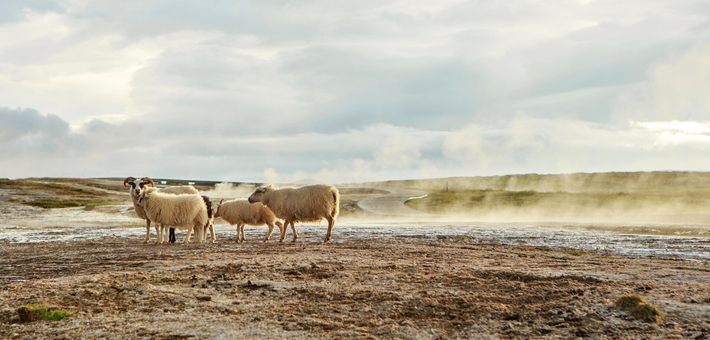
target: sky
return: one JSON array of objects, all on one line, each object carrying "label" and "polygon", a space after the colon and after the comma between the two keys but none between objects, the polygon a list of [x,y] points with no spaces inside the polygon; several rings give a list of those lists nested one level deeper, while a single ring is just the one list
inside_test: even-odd
[{"label": "sky", "polygon": [[306,179],[335,184],[386,180],[537,173],[542,174],[621,171],[710,171],[710,2],[703,0],[524,0],[494,1],[422,0],[186,1],[0,0],[0,177],[150,177],[224,181],[290,183]]}]

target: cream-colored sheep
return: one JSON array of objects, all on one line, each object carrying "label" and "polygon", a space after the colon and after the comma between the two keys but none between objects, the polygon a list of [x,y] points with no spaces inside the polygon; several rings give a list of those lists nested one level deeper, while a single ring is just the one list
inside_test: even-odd
[{"label": "cream-colored sheep", "polygon": [[335,187],[327,185],[313,185],[296,188],[285,188],[277,189],[271,185],[259,188],[249,197],[248,202],[253,203],[260,202],[272,210],[277,217],[285,220],[284,226],[281,231],[280,241],[284,241],[286,229],[290,223],[294,236],[294,242],[298,238],[294,223],[297,222],[315,222],[325,219],[328,221],[328,229],[324,242],[330,241],[333,227],[337,216],[339,212],[339,192]]},{"label": "cream-colored sheep", "polygon": [[244,229],[245,225],[260,226],[267,225],[269,229],[264,241],[267,242],[270,238],[273,232],[274,224],[278,226],[280,231],[283,229],[282,223],[278,221],[276,217],[272,211],[261,203],[250,204],[246,199],[237,199],[224,202],[223,200],[216,204],[214,210],[214,218],[220,217],[232,226],[237,225],[238,237],[238,244],[245,241]]},{"label": "cream-colored sheep", "polygon": [[[147,217],[144,209],[136,204],[138,200],[142,189],[145,188],[150,191],[159,190],[166,193],[177,194],[199,194],[199,191],[192,186],[188,185],[182,186],[177,186],[162,188],[156,188],[152,179],[145,177],[138,179],[131,177],[127,177],[122,184],[126,187],[128,183],[131,185],[130,196],[132,200],[135,211],[139,218],[146,220],[146,236],[143,243],[148,243],[150,240],[150,229],[151,221]],[[156,235],[159,231],[159,226],[155,225]],[[214,231],[212,227],[212,237],[214,240]]]},{"label": "cream-colored sheep", "polygon": [[168,226],[188,231],[187,235],[183,243],[188,243],[193,230],[195,231],[195,239],[196,243],[201,243],[204,239],[202,234],[208,226],[209,218],[205,202],[201,196],[188,194],[178,195],[168,194],[157,191],[150,192],[146,189],[143,189],[136,205],[144,207],[147,218],[156,223],[161,223],[161,230],[158,234],[158,243],[163,243],[163,231]]}]

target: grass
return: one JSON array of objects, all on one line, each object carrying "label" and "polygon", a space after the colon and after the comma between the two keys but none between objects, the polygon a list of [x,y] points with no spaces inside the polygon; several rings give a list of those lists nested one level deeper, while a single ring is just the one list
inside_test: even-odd
[{"label": "grass", "polygon": [[[31,201],[14,199],[8,200],[12,202],[19,202],[23,204],[48,209],[56,208],[79,207],[83,206],[87,210],[93,210],[96,206],[107,205],[122,204],[119,200],[109,198],[116,197],[105,192],[75,187],[58,183],[37,182],[34,180],[14,180],[0,179],[0,189],[11,190],[11,194],[18,196],[53,197],[36,199]],[[88,180],[75,179],[75,182],[85,185],[91,184]],[[43,179],[46,180],[52,180],[60,182],[72,182],[67,179]]]},{"label": "grass", "polygon": [[49,321],[59,321],[64,319],[73,315],[73,313],[66,311],[48,307],[45,305],[28,305],[19,308],[18,313],[20,317],[20,322],[30,322],[39,320],[40,318]]},{"label": "grass", "polygon": [[631,193],[695,192],[702,193],[710,190],[710,173],[702,172],[637,172],[629,173],[613,172],[611,173],[583,173],[552,175],[544,175],[532,174],[480,177],[457,177],[433,179],[393,181],[371,183],[366,183],[372,187],[391,187],[417,189],[427,191],[452,190],[467,191],[476,190],[521,191],[584,193],[599,193],[612,194],[620,192]]},{"label": "grass", "polygon": [[108,205],[112,205],[121,204],[121,202],[116,201],[112,200],[92,199],[40,199],[32,201],[24,202],[22,203],[24,204],[47,209],[58,208],[63,208],[84,206],[86,211],[93,210],[97,206]]},{"label": "grass", "polygon": [[644,300],[644,299],[637,295],[623,295],[616,300],[615,305],[623,311],[627,312],[637,319],[643,322],[650,323],[662,322],[664,318],[664,313],[659,310],[658,308]]},{"label": "grass", "polygon": [[0,188],[4,189],[25,190],[39,190],[50,193],[54,195],[58,195],[77,196],[81,195],[86,196],[104,196],[108,195],[107,193],[80,188],[54,183],[44,183],[27,180],[12,180],[0,179]]},{"label": "grass", "polygon": [[599,211],[638,211],[651,207],[662,207],[675,213],[706,213],[706,208],[710,203],[710,192],[698,192],[693,190],[660,192],[651,191],[621,192],[608,193],[600,192],[543,192],[531,190],[514,191],[483,189],[484,190],[443,190],[431,191],[427,197],[406,202],[408,207],[430,213],[438,214],[452,212],[475,214],[483,214],[504,211],[513,209],[520,212],[543,211],[549,214],[576,214],[593,213]]}]

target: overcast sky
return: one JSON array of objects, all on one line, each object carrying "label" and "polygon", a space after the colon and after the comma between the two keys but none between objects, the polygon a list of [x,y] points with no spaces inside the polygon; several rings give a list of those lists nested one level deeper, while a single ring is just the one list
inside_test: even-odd
[{"label": "overcast sky", "polygon": [[710,170],[710,3],[706,0],[648,0],[374,1],[267,1],[184,1],[0,0],[0,177],[144,177],[288,183],[308,178],[330,183],[457,176],[618,171]]}]

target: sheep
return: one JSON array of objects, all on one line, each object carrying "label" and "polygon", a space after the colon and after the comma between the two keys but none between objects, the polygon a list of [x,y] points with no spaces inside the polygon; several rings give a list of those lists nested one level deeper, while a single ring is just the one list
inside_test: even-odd
[{"label": "sheep", "polygon": [[187,235],[183,243],[187,244],[194,229],[195,232],[195,242],[201,243],[204,238],[202,234],[208,226],[209,222],[209,218],[205,201],[202,196],[190,194],[174,195],[161,192],[145,189],[142,190],[138,200],[137,205],[144,208],[147,218],[156,223],[161,223],[161,229],[158,235],[158,243],[163,243],[164,230],[166,226],[174,226],[179,229],[188,230]]},{"label": "sheep", "polygon": [[245,225],[261,226],[266,225],[270,228],[263,242],[267,242],[270,238],[273,232],[274,224],[278,226],[281,234],[283,226],[277,219],[273,212],[262,204],[258,203],[250,204],[247,199],[242,198],[228,201],[221,200],[214,208],[214,218],[220,217],[231,225],[237,225],[238,237],[238,243],[245,242],[244,229]]},{"label": "sheep", "polygon": [[325,218],[328,222],[328,230],[324,242],[330,242],[332,231],[337,216],[339,212],[339,192],[335,187],[327,185],[313,185],[296,188],[289,188],[275,189],[272,184],[268,186],[257,188],[255,191],[247,200],[251,203],[260,202],[273,211],[276,217],[285,220],[284,226],[281,230],[281,235],[280,242],[284,241],[286,229],[290,223],[294,236],[293,241],[296,241],[298,237],[294,225],[295,222],[315,222]]},{"label": "sheep", "polygon": [[[126,187],[128,183],[131,185],[130,196],[132,200],[135,211],[139,218],[146,220],[146,237],[143,243],[148,243],[150,240],[150,228],[151,222],[147,217],[145,212],[142,207],[137,206],[137,202],[141,192],[144,187],[150,190],[160,190],[166,193],[179,194],[199,194],[198,190],[191,186],[176,186],[164,188],[156,189],[153,180],[147,177],[144,177],[139,180],[133,177],[127,177],[122,184]],[[170,241],[171,243],[175,242],[174,228],[170,228]],[[156,234],[159,228],[156,224]],[[212,235],[214,239],[214,234],[212,234]]]},{"label": "sheep", "polygon": [[[215,243],[216,237],[214,229],[214,218],[215,218],[212,206],[212,202],[210,201],[209,197],[203,195],[202,198],[205,203],[207,210],[208,221],[201,233],[196,232],[196,237],[200,234],[200,243],[206,242],[206,234],[209,229],[211,235],[211,239],[210,243]],[[169,243],[175,243],[175,239],[174,228],[170,228]],[[161,233],[165,233],[163,228],[161,228]],[[165,238],[164,234],[161,236]],[[156,230],[157,233],[157,227]]]},{"label": "sheep", "polygon": [[202,241],[205,242],[207,230],[209,230],[211,234],[211,242],[209,243],[214,243],[216,239],[214,228],[214,220],[216,217],[216,210],[213,210],[212,202],[210,201],[209,197],[205,196],[201,196],[206,205],[208,216],[208,223],[205,227],[205,229],[202,235]]}]

